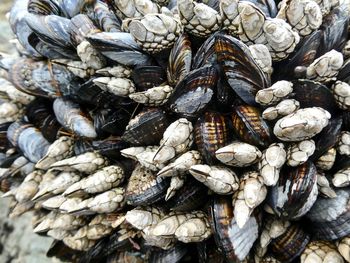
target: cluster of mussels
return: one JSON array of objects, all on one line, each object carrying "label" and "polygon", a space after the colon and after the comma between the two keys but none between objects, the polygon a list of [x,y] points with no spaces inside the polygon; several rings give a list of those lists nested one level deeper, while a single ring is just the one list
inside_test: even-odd
[{"label": "cluster of mussels", "polygon": [[17,38],[15,42],[19,56],[2,55],[0,61],[2,70],[0,84],[0,188],[12,202],[11,218],[32,210],[34,232],[53,237],[54,241],[47,255],[74,262],[277,262],[339,263],[350,260],[350,45],[348,40],[350,9],[350,0],[283,0],[279,3],[269,0],[211,0],[200,2],[188,0],[17,0],[9,14],[9,22]]}]

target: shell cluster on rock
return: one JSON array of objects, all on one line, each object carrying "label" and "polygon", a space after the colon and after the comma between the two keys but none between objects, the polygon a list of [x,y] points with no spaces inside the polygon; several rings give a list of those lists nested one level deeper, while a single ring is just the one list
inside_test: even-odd
[{"label": "shell cluster on rock", "polygon": [[9,14],[9,22],[16,37],[17,55],[0,54],[0,189],[11,202],[10,217],[16,217],[28,211],[33,211],[33,232],[55,238],[46,256],[72,262],[294,262],[320,263],[350,262],[350,46],[349,33],[350,0],[283,0],[278,3],[273,0],[215,0],[209,1],[175,0],[16,0]]}]

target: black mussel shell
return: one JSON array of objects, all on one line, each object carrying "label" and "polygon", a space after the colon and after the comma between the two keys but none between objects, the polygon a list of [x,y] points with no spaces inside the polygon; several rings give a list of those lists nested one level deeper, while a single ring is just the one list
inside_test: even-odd
[{"label": "black mussel shell", "polygon": [[28,1],[16,0],[10,11],[9,19],[9,23],[13,32],[15,33],[19,42],[24,48],[27,54],[28,55],[34,58],[40,58],[41,56],[28,42],[28,38],[33,32],[27,24],[25,20],[26,20],[26,16],[28,13],[27,6],[28,8]]},{"label": "black mussel shell", "polygon": [[142,50],[129,33],[121,32],[102,32],[100,33],[92,34],[86,37],[86,40],[90,42],[92,46],[105,56],[111,60],[127,66],[147,65],[151,65],[153,60],[150,56],[142,51]]},{"label": "black mussel shell", "polygon": [[[120,263],[124,262],[131,263],[143,263],[145,258],[145,254],[143,254],[136,250],[133,250],[129,251],[116,251],[115,253],[108,256],[105,262],[108,263]],[[97,263],[95,260],[94,263]]]},{"label": "black mussel shell", "polygon": [[343,188],[335,191],[337,196],[334,198],[324,198],[320,196],[315,203],[311,209],[306,215],[306,216],[310,222],[307,224],[308,228],[307,228],[313,235],[316,239],[327,240],[336,240],[349,235],[350,233],[350,213],[349,208],[350,192],[349,188]]},{"label": "black mussel shell", "polygon": [[349,59],[345,61],[337,76],[337,80],[339,80],[345,82],[349,84],[350,82],[350,61]]},{"label": "black mussel shell", "polygon": [[342,116],[332,116],[328,124],[325,128],[323,128],[322,132],[313,138],[316,144],[316,148],[314,153],[311,157],[311,160],[316,160],[319,158],[331,148],[335,145],[338,139],[338,135],[339,135],[342,129],[343,125],[342,126],[343,122]]},{"label": "black mussel shell", "polygon": [[291,168],[290,167],[286,167],[281,170],[277,184],[270,189],[268,200],[269,205],[275,212],[279,216],[288,219],[295,219],[304,215],[312,206],[316,200],[318,191],[317,190],[317,173],[315,165],[309,161],[299,166]]},{"label": "black mussel shell", "polygon": [[344,111],[342,114],[342,118],[343,122],[342,129],[346,131],[350,131],[350,112],[348,111]]},{"label": "black mussel shell", "polygon": [[[11,146],[11,144],[7,137],[7,132],[8,128],[11,124],[11,122],[7,122],[0,124],[0,151],[2,152],[6,152]],[[2,162],[1,160],[0,163]]]},{"label": "black mussel shell", "polygon": [[43,61],[36,61],[26,58],[18,59],[11,67],[8,72],[9,79],[15,86],[15,87],[21,91],[34,96],[50,98],[54,98],[60,96],[71,96],[75,94],[77,86],[79,85],[75,76],[63,66],[56,64],[49,64],[49,62]]},{"label": "black mussel shell", "polygon": [[166,202],[166,207],[172,210],[177,211],[191,211],[199,208],[203,206],[207,202],[208,198],[208,190],[205,186],[194,179],[190,177],[186,181],[184,186],[178,190],[175,195]]},{"label": "black mussel shell", "polygon": [[9,156],[7,156],[4,154],[1,158],[0,164],[0,168],[9,168],[17,158],[21,156],[23,154],[19,153],[15,152],[15,153]]},{"label": "black mussel shell", "polygon": [[32,162],[35,163],[39,161],[45,155],[50,144],[43,136],[41,132],[31,124],[23,122],[18,121],[13,123],[8,127],[7,137],[11,144],[17,147],[22,151],[24,156]]},{"label": "black mussel shell", "polygon": [[102,155],[114,160],[116,160],[121,156],[120,151],[128,147],[130,145],[118,137],[109,137],[109,138],[99,141],[94,141],[83,139],[76,140],[74,145],[74,149],[75,155],[79,155],[88,152],[94,151],[98,152]]},{"label": "black mussel shell", "polygon": [[141,145],[139,146],[155,145],[159,144],[160,140],[161,140],[166,129],[170,124],[170,120],[163,110],[156,108],[148,108],[147,110],[143,111],[131,119],[122,137],[122,139],[128,142],[132,145]]},{"label": "black mussel shell", "polygon": [[183,258],[189,251],[188,247],[184,244],[178,243],[173,247],[167,250],[165,250],[158,248],[153,248],[150,253],[148,262],[153,263],[168,263],[170,262],[175,263],[180,262]]},{"label": "black mussel shell", "polygon": [[25,19],[28,25],[39,38],[43,41],[50,45],[63,47],[69,49],[73,48],[70,37],[70,20],[66,18],[55,15],[40,16],[32,14],[28,14]]},{"label": "black mussel shell", "polygon": [[111,235],[100,240],[93,246],[88,250],[82,254],[82,255],[77,262],[82,263],[86,263],[95,262],[93,263],[101,262],[105,262],[106,258],[107,257],[112,254],[116,251],[129,250],[132,248],[132,244],[129,238],[125,238],[121,239],[122,234],[118,231],[114,231]]},{"label": "black mussel shell", "polygon": [[46,43],[40,40],[40,39],[35,33],[31,33],[28,37],[28,42],[31,46],[33,48],[41,55],[44,57],[51,59],[57,59],[68,58],[66,59],[78,58],[75,50],[63,48],[58,46],[53,46]]},{"label": "black mussel shell", "polygon": [[233,111],[236,106],[244,104],[244,103],[234,92],[229,85],[226,80],[220,77],[220,78],[217,85],[216,102],[215,106],[215,110],[222,112],[228,113]]},{"label": "black mussel shell", "polygon": [[198,256],[199,262],[203,263],[207,262],[224,263],[225,259],[221,252],[218,249],[215,244],[214,238],[210,238],[210,239],[200,242],[196,243],[197,250],[198,252]]},{"label": "black mussel shell", "polygon": [[82,252],[77,250],[74,250],[70,248],[63,243],[63,241],[58,240],[54,240],[51,245],[46,254],[47,257],[54,257],[59,259],[63,261],[76,262],[79,257],[81,256]]},{"label": "black mussel shell", "polygon": [[86,8],[91,5],[95,4],[96,0],[61,0],[61,1],[60,5],[65,14],[66,17],[71,18],[83,12],[85,8]]},{"label": "black mussel shell", "polygon": [[162,84],[166,82],[166,74],[164,70],[161,67],[157,66],[140,66],[138,67],[134,67],[136,68],[132,71],[131,78],[139,91],[145,91],[156,86],[160,86]]},{"label": "black mussel shell", "polygon": [[272,78],[279,80],[289,80],[296,79],[297,77],[295,70],[298,67],[307,67],[315,60],[316,56],[321,40],[322,36],[322,32],[320,30],[316,30],[311,34],[305,37],[298,45],[295,52],[286,59],[280,62],[274,64],[274,70]]},{"label": "black mussel shell", "polygon": [[271,17],[272,18],[276,17],[278,10],[276,5],[278,4],[273,0],[249,0],[249,2],[251,2],[257,6],[267,17]]},{"label": "black mussel shell", "polygon": [[62,126],[57,120],[54,114],[52,107],[52,102],[44,99],[39,98],[27,105],[26,110],[26,116],[29,122],[39,129],[40,129],[44,137],[50,142],[55,141],[58,133]]},{"label": "black mussel shell", "polygon": [[120,136],[125,132],[125,128],[129,121],[132,116],[134,110],[135,110],[133,106],[129,107],[119,107],[115,109],[114,108],[104,109],[99,110],[93,115],[95,128],[99,136],[102,136],[110,134]]},{"label": "black mussel shell", "polygon": [[217,56],[215,52],[215,44],[216,34],[214,33],[207,39],[204,42],[201,46],[196,53],[193,60],[192,69],[197,69],[203,67],[207,65],[213,65],[217,63]]},{"label": "black mussel shell", "polygon": [[92,14],[90,18],[95,21],[95,22],[99,27],[102,30],[106,32],[121,32],[121,22],[114,14],[114,13],[109,10],[106,4],[100,1],[99,1],[95,4],[93,13]]},{"label": "black mussel shell", "polygon": [[211,211],[212,228],[216,244],[222,252],[228,262],[238,262],[244,260],[249,253],[253,245],[259,234],[259,225],[258,221],[260,220],[259,216],[252,215],[243,227],[244,228],[239,228],[233,214],[232,199],[222,196],[218,196],[214,198],[210,211]]},{"label": "black mussel shell", "polygon": [[86,36],[92,33],[96,33],[100,31],[94,24],[87,15],[81,14],[74,16],[70,21],[70,37],[71,41],[74,45],[78,45],[83,41],[84,41]]},{"label": "black mussel shell", "polygon": [[170,97],[168,102],[172,111],[176,113],[182,117],[193,118],[197,117],[204,111],[211,101],[214,95],[217,83],[218,77],[218,73],[215,67],[211,66],[206,66],[192,71],[181,81],[178,84],[175,88],[173,93]]},{"label": "black mussel shell", "polygon": [[323,33],[323,36],[317,53],[317,57],[318,57],[334,49],[341,52],[344,47],[347,40],[348,32],[349,18],[346,11],[339,7],[335,7],[329,14],[323,18],[323,22],[320,29]]},{"label": "black mussel shell", "polygon": [[252,106],[245,105],[243,106],[239,106],[235,108],[235,110],[231,115],[233,127],[235,133],[239,139],[250,144],[252,144],[258,147],[262,147],[267,148],[272,142],[272,133],[270,128],[266,121],[261,117],[261,113],[259,109]]},{"label": "black mussel shell", "polygon": [[18,141],[19,137],[23,130],[24,130],[30,127],[35,127],[31,124],[23,121],[17,121],[10,124],[7,131],[7,137],[9,141],[13,146],[17,147],[18,145]]},{"label": "black mussel shell", "polygon": [[275,258],[281,262],[291,262],[299,256],[300,256],[309,242],[310,236],[306,233],[303,230],[300,226],[296,224],[291,224],[288,228],[282,235],[272,240],[269,246],[272,254]]},{"label": "black mussel shell", "polygon": [[46,15],[56,15],[61,16],[63,15],[62,11],[57,2],[50,0],[29,0],[27,9],[29,13],[35,14],[37,15],[41,15],[45,16]]},{"label": "black mussel shell", "polygon": [[326,110],[332,114],[337,111],[337,107],[333,98],[333,95],[329,88],[322,84],[321,83],[309,80],[298,80],[293,82],[293,89],[294,97],[300,104],[300,108],[316,107],[320,107]]},{"label": "black mussel shell", "polygon": [[215,52],[217,56],[217,59],[223,70],[229,85],[243,101],[250,105],[258,105],[255,101],[255,96],[258,90],[263,89],[268,87],[270,81],[266,79],[266,75],[256,63],[247,46],[235,38],[224,34],[217,34],[215,42]]},{"label": "black mussel shell", "polygon": [[167,70],[167,79],[169,84],[174,86],[181,80],[188,75],[191,69],[192,53],[191,47],[191,43],[187,34],[183,33],[177,40],[174,45],[171,51],[169,56],[169,60]]},{"label": "black mussel shell", "polygon": [[158,201],[165,198],[166,191],[170,184],[169,178],[157,177],[155,173],[147,169],[140,166],[137,166],[130,177],[126,189],[125,198],[128,204],[133,206],[144,205],[149,205]]},{"label": "black mussel shell", "polygon": [[77,89],[77,95],[82,103],[98,106],[102,108],[105,107],[109,108],[121,106],[132,106],[132,105],[136,106],[135,102],[128,98],[116,96],[107,91],[103,91],[103,90],[93,83],[93,79],[91,79],[86,82],[80,85]]},{"label": "black mussel shell", "polygon": [[228,125],[229,127],[228,119],[220,113],[212,112],[207,112],[197,120],[194,128],[195,142],[201,154],[205,158],[206,163],[210,164],[214,164],[217,160],[215,156],[215,153],[218,149],[227,145],[229,141],[229,132]]}]

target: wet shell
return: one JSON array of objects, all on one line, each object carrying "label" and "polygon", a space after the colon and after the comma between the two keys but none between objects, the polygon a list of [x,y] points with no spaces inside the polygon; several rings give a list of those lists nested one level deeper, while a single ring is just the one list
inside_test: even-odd
[{"label": "wet shell", "polygon": [[216,38],[215,45],[215,51],[218,57],[218,61],[221,65],[225,74],[227,80],[230,86],[243,101],[250,105],[256,105],[255,98],[257,91],[268,87],[269,83],[265,75],[253,59],[248,47],[241,42],[231,36],[219,34]]},{"label": "wet shell", "polygon": [[311,221],[308,225],[308,229],[317,239],[328,240],[334,240],[342,238],[350,234],[349,219],[350,215],[349,210],[349,203],[350,193],[348,188],[343,188],[340,190],[336,190],[336,198],[327,198],[319,197],[311,209],[305,216]]},{"label": "wet shell", "polygon": [[307,80],[298,80],[293,83],[293,90],[295,94],[294,97],[300,104],[301,108],[316,107],[320,107],[326,110],[332,114],[336,111],[336,105],[334,99],[332,99],[332,92],[324,85],[318,82]]},{"label": "wet shell", "polygon": [[296,224],[292,224],[282,235],[272,241],[270,245],[271,252],[274,257],[282,262],[291,262],[301,254],[310,240],[310,236],[306,233]]},{"label": "wet shell", "polygon": [[195,142],[201,154],[205,160],[208,164],[212,164],[216,162],[215,152],[220,148],[226,145],[229,139],[228,120],[222,115],[218,113],[212,112],[206,112],[203,116],[198,119],[194,128]]},{"label": "wet shell", "polygon": [[220,197],[216,197],[211,207],[212,225],[215,241],[217,245],[221,250],[228,261],[242,261],[248,254],[258,236],[259,227],[258,222],[258,218],[251,216],[243,228],[239,228],[233,215],[233,210],[231,202],[228,198]]},{"label": "wet shell", "polygon": [[181,116],[190,118],[197,117],[204,111],[212,99],[214,95],[215,90],[218,79],[218,72],[214,67],[210,66],[206,66],[192,71],[183,79],[178,83],[169,99],[170,109]]},{"label": "wet shell", "polygon": [[137,88],[137,90],[144,91],[145,91],[156,86],[159,86],[166,82],[166,76],[164,71],[161,67],[157,66],[138,66],[133,69],[133,70],[131,74],[131,78]]},{"label": "wet shell", "polygon": [[267,147],[271,142],[271,131],[269,125],[263,120],[259,109],[252,106],[238,106],[232,114],[232,121],[234,130],[236,135],[243,141],[250,144],[254,145],[258,147]]},{"label": "wet shell", "polygon": [[140,205],[144,205],[151,204],[165,197],[166,189],[167,189],[169,185],[169,179],[161,177],[157,177],[151,170],[146,169],[139,165],[135,169],[129,179],[126,189],[125,197],[128,204],[135,206]]},{"label": "wet shell", "polygon": [[92,122],[88,115],[87,117],[81,110],[79,104],[61,98],[57,98],[53,104],[53,108],[58,122],[66,128],[71,130],[79,136],[93,138],[97,137],[97,135]]},{"label": "wet shell", "polygon": [[133,145],[154,145],[158,144],[163,135],[164,132],[170,123],[169,120],[164,111],[158,108],[149,108],[149,109],[140,113],[130,120],[122,137],[122,139],[129,143]]},{"label": "wet shell", "polygon": [[281,172],[279,180],[276,186],[272,187],[269,193],[269,204],[276,213],[280,216],[289,219],[294,219],[299,218],[308,212],[316,200],[318,192],[317,187],[317,177],[316,168],[313,163],[307,162],[295,168],[284,168]]},{"label": "wet shell", "polygon": [[70,89],[76,82],[74,80],[75,76],[70,72],[62,66],[55,64],[54,63],[50,69],[50,64],[44,61],[35,61],[31,59],[27,58],[23,58],[16,61],[12,66],[9,71],[9,79],[14,86],[21,91],[31,95],[42,97],[48,97],[53,98],[59,96],[60,94],[65,95],[72,95]]},{"label": "wet shell", "polygon": [[29,160],[35,163],[39,161],[46,153],[50,144],[43,136],[41,132],[36,128],[34,128],[31,124],[18,122],[14,122],[8,127],[7,138],[13,145],[18,147]]},{"label": "wet shell", "polygon": [[167,70],[167,78],[170,85],[175,85],[185,77],[190,72],[191,66],[192,56],[191,43],[189,38],[186,34],[182,34],[177,40],[174,45],[171,51],[169,56],[169,60]]},{"label": "wet shell", "polygon": [[208,189],[200,183],[195,180],[196,179],[191,178],[187,178],[185,185],[180,189],[179,189],[173,197],[167,201],[166,206],[172,210],[177,211],[189,211],[197,209],[207,202],[208,198]]}]

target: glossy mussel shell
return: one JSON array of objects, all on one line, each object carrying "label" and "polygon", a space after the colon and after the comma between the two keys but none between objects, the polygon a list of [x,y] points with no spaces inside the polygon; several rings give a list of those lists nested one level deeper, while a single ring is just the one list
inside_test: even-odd
[{"label": "glossy mussel shell", "polygon": [[232,199],[223,196],[219,196],[214,199],[211,208],[211,215],[212,225],[215,241],[217,245],[224,255],[228,262],[235,262],[242,261],[248,254],[258,236],[259,229],[258,218],[259,217],[251,216],[243,228],[239,228],[233,215]]},{"label": "glossy mussel shell", "polygon": [[202,184],[187,175],[188,176],[183,187],[178,190],[173,197],[169,199],[166,203],[166,207],[174,211],[192,211],[197,209],[203,206],[207,202],[208,198],[208,189]]},{"label": "glossy mussel shell", "polygon": [[26,110],[26,116],[30,122],[36,127],[40,129],[44,137],[51,143],[55,141],[57,137],[58,132],[62,127],[60,123],[57,120],[52,108],[52,103],[47,100],[39,98],[33,101],[27,105]]},{"label": "glossy mussel shell", "polygon": [[269,192],[269,198],[268,198],[270,207],[276,212],[276,214],[284,218],[293,219],[303,216],[313,205],[317,197],[317,173],[315,165],[311,162],[307,162],[295,168],[284,167],[280,173],[279,180],[276,185],[271,188]]},{"label": "glossy mussel shell", "polygon": [[143,91],[147,90],[156,86],[160,86],[162,84],[166,82],[166,74],[164,70],[159,66],[137,66],[139,67],[135,67],[131,74],[131,78],[139,91]]},{"label": "glossy mussel shell", "polygon": [[[303,69],[311,64],[315,60],[317,51],[320,45],[321,39],[323,35],[320,30],[316,30],[311,34],[307,36],[298,44],[298,49],[286,59],[280,62],[276,63],[274,67],[273,78],[280,80],[289,80],[296,79],[298,73],[304,74],[305,73]],[[302,72],[297,72],[296,67],[301,67]]]},{"label": "glossy mussel shell", "polygon": [[166,191],[169,185],[169,178],[157,177],[155,173],[139,165],[135,169],[129,179],[126,189],[125,197],[128,204],[135,206],[142,205],[148,205],[160,200],[165,197]]},{"label": "glossy mussel shell", "polygon": [[49,62],[43,61],[37,61],[27,58],[22,58],[17,60],[11,67],[8,72],[9,81],[13,83],[18,90],[34,96],[53,98],[62,95],[70,95],[76,83],[74,75],[63,66],[55,64],[49,64]]},{"label": "glossy mussel shell", "polygon": [[216,150],[227,145],[229,137],[228,122],[225,116],[219,113],[213,112],[207,112],[199,118],[196,123],[194,131],[195,133],[195,141],[198,148],[205,160],[207,164],[212,164],[217,161],[215,155]]},{"label": "glossy mussel shell", "polygon": [[169,56],[167,71],[167,78],[170,85],[175,85],[181,80],[190,72],[191,66],[192,56],[191,43],[188,35],[184,33],[178,39],[175,43],[173,47]]},{"label": "glossy mussel shell", "polygon": [[329,88],[322,84],[321,83],[309,80],[299,80],[293,82],[293,89],[294,97],[300,104],[300,108],[316,107],[320,107],[326,110],[332,114],[338,109],[333,98],[333,95]]},{"label": "glossy mussel shell", "polygon": [[120,151],[128,147],[128,144],[119,137],[109,137],[109,138],[102,140],[93,140],[95,141],[84,139],[79,139],[75,141],[74,146],[74,151],[75,155],[79,155],[88,152],[95,151],[100,153],[100,154],[116,160],[121,156]]},{"label": "glossy mussel shell", "polygon": [[303,230],[300,226],[296,224],[291,224],[288,228],[283,234],[275,239],[273,239],[269,246],[273,256],[281,262],[291,262],[296,258],[302,253],[309,242],[310,236],[306,233]]},{"label": "glossy mussel shell", "polygon": [[343,49],[346,43],[348,34],[349,17],[344,9],[340,6],[333,9],[328,15],[323,18],[323,22],[320,28],[323,34],[319,48],[317,53],[317,57],[318,57],[329,51],[333,49],[340,51]]},{"label": "glossy mussel shell", "polygon": [[165,130],[169,126],[170,122],[164,111],[158,108],[150,108],[135,116],[129,123],[124,134],[121,138],[132,145],[138,145],[142,146],[151,145],[157,145],[161,139]]},{"label": "glossy mussel shell", "polygon": [[314,137],[313,140],[315,141],[316,147],[314,154],[311,156],[310,160],[316,160],[319,158],[337,143],[338,137],[338,136],[342,130],[345,130],[342,124],[344,123],[342,116],[337,116],[333,115],[327,126],[323,129],[321,133]]},{"label": "glossy mussel shell", "polygon": [[258,105],[255,101],[255,96],[258,90],[266,88],[269,86],[269,80],[267,80],[266,76],[254,60],[247,46],[234,37],[222,34],[218,34],[216,37],[215,46],[215,51],[217,55],[217,59],[226,77],[227,81],[231,87],[244,102],[250,105]]},{"label": "glossy mussel shell", "polygon": [[218,78],[218,73],[214,66],[206,66],[192,71],[181,81],[178,84],[175,88],[173,93],[169,99],[170,109],[174,112],[178,114],[183,117],[190,118],[194,118],[199,116],[206,108],[208,106],[214,95]]},{"label": "glossy mussel shell", "polygon": [[272,142],[271,136],[272,136],[271,130],[269,126],[266,121],[262,117],[261,112],[258,108],[251,106],[245,105],[236,107],[234,112],[231,115],[233,127],[235,134],[243,141],[256,146],[265,148],[269,146]]},{"label": "glossy mussel shell", "polygon": [[324,198],[320,196],[315,203],[310,211],[306,215],[310,222],[306,225],[308,226],[308,231],[310,231],[316,239],[327,240],[336,240],[349,235],[350,233],[350,211],[349,207],[350,195],[350,188],[343,188],[335,191],[337,196],[334,198]]}]

